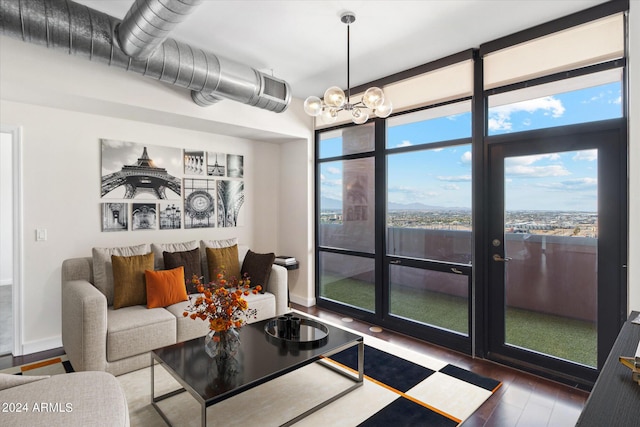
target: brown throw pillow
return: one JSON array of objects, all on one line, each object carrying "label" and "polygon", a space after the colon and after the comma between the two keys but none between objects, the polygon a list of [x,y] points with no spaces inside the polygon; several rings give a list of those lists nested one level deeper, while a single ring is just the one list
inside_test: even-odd
[{"label": "brown throw pillow", "polygon": [[145,255],[125,256],[120,256],[112,255],[112,260],[114,283],[114,301],[113,305],[114,309],[137,305],[146,305],[146,297],[145,270],[153,270],[154,264],[154,256],[152,252]]},{"label": "brown throw pillow", "polygon": [[253,252],[249,249],[243,261],[241,273],[244,277],[246,273],[250,279],[251,286],[261,285],[262,288],[261,293],[265,293],[275,257],[275,253],[269,253],[261,254]]},{"label": "brown throw pillow", "polygon": [[145,270],[146,291],[147,299],[147,308],[155,308],[166,307],[179,302],[188,300],[188,298],[184,284],[184,268],[182,266],[169,270],[151,271]]},{"label": "brown throw pillow", "polygon": [[225,279],[231,284],[233,278],[240,280],[241,278],[237,244],[230,247],[220,248],[206,248],[209,276],[213,281],[223,267]]},{"label": "brown throw pillow", "polygon": [[184,267],[184,282],[186,286],[186,292],[189,294],[196,293],[195,287],[192,283],[192,279],[194,275],[201,279],[202,275],[200,254],[200,248],[187,251],[175,252],[163,252],[163,257],[165,269],[173,269],[179,267]]}]

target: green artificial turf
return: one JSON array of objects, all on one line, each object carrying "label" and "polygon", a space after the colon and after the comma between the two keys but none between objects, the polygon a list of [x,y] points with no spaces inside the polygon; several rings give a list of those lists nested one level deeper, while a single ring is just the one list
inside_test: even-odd
[{"label": "green artificial turf", "polygon": [[[590,366],[597,366],[597,331],[594,323],[526,310],[513,308],[508,308],[506,314],[506,340],[507,344],[527,349]],[[392,314],[404,318],[468,335],[468,300],[461,297],[396,285],[392,288],[390,305]],[[351,279],[342,279],[324,275],[320,295],[326,298],[374,312],[375,308],[375,287],[372,283]]]}]

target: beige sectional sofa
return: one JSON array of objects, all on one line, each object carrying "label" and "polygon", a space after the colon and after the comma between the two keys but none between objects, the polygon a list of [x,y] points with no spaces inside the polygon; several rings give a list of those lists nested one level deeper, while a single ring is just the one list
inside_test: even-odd
[{"label": "beige sectional sofa", "polygon": [[[144,304],[114,309],[107,289],[100,289],[95,284],[96,253],[94,248],[94,257],[66,259],[62,265],[62,343],[69,360],[76,371],[105,371],[117,375],[149,366],[150,350],[205,335],[208,331],[208,324],[198,319],[194,320],[183,316],[188,300],[161,308],[148,308]],[[257,310],[257,316],[248,320],[253,322],[281,315],[288,310],[287,293],[287,272],[285,268],[274,264],[264,293],[252,294],[246,297],[250,308]],[[157,269],[163,268],[158,256],[165,249],[177,248],[173,244],[163,245],[141,245],[136,249],[140,255],[154,249]],[[238,245],[238,257],[241,266],[248,250],[247,246]],[[200,249],[203,254],[209,242],[200,241]],[[207,262],[204,254],[201,262]]]}]

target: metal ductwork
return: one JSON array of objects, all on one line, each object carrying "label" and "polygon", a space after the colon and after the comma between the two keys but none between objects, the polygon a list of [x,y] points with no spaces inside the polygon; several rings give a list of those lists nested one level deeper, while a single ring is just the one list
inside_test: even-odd
[{"label": "metal ductwork", "polygon": [[[198,0],[140,0],[136,2],[121,25],[118,19],[68,0],[1,0],[0,5],[0,27],[3,35],[55,49],[137,73],[170,84],[192,90],[192,98],[198,105],[207,106],[224,99],[229,99],[271,111],[284,112],[291,100],[290,86],[286,82],[263,73],[253,68],[166,37],[167,28],[172,28],[194,7]],[[146,34],[146,42],[158,46],[147,58],[137,59],[125,53],[120,47],[116,33],[125,45],[133,45],[134,34]],[[137,45],[131,53],[144,56],[146,51],[143,45]],[[152,12],[164,16],[155,20],[145,18]],[[150,31],[153,26],[158,26],[156,31]]]},{"label": "metal ductwork", "polygon": [[118,40],[121,49],[128,55],[136,59],[147,59],[166,39],[173,28],[187,17],[203,0],[156,0],[148,2],[147,0],[136,0],[123,19],[117,30]]}]

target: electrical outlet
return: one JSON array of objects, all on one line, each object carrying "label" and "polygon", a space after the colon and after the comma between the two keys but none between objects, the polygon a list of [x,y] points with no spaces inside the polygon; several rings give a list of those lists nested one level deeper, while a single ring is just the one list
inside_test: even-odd
[{"label": "electrical outlet", "polygon": [[45,229],[36,229],[36,241],[46,241],[47,239],[47,230]]}]

